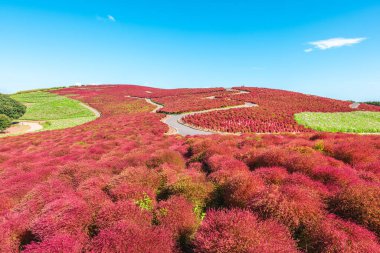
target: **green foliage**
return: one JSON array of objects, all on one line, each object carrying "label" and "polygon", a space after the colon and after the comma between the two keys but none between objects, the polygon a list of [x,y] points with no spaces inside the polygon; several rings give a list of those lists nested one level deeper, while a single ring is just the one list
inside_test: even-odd
[{"label": "green foliage", "polygon": [[325,148],[325,145],[323,140],[317,140],[315,143],[314,147],[312,147],[316,150],[323,152]]},{"label": "green foliage", "polygon": [[48,91],[62,89],[66,87],[64,86],[58,86],[60,87],[44,88],[36,89],[24,90],[16,92],[16,94],[22,94],[35,92],[40,91]]},{"label": "green foliage", "polygon": [[86,123],[95,119],[95,115],[88,109],[81,105],[79,101],[47,92],[45,91],[33,91],[35,92],[22,93],[18,93],[12,96],[14,99],[27,105],[27,112],[19,119],[24,120],[46,121],[43,124],[44,130],[49,130],[62,129],[71,127]]},{"label": "green foliage", "polygon": [[142,209],[150,211],[153,210],[153,202],[151,198],[145,193],[144,192],[144,197],[141,199],[134,201],[136,202],[134,203]]},{"label": "green foliage", "polygon": [[334,132],[342,132],[365,133],[375,133],[380,132],[380,112],[356,111],[354,112],[328,113],[319,113],[307,112],[295,114],[295,120],[300,124],[305,126],[305,127],[314,129],[319,131]]},{"label": "green foliage", "polygon": [[0,115],[0,131],[2,131],[9,127],[10,126],[12,121],[7,115],[1,114]]},{"label": "green foliage", "polygon": [[196,204],[193,210],[197,217],[202,221],[205,217],[206,216],[205,207],[204,209],[201,205],[197,204]]},{"label": "green foliage", "polygon": [[13,95],[12,97],[17,100],[21,102],[26,103],[28,107],[27,113],[21,119],[28,120],[51,120],[64,119],[85,117],[89,117],[94,116],[92,112],[80,105],[80,102],[66,97],[54,94],[47,92],[39,91],[37,92],[25,93]]},{"label": "green foliage", "polygon": [[25,112],[26,110],[26,106],[25,106],[19,102],[13,99],[9,96],[8,95],[0,94],[0,114],[3,114],[9,117],[9,118],[16,119],[20,118]]},{"label": "green foliage", "polygon": [[377,106],[380,106],[380,101],[371,101],[367,102],[364,103]]}]

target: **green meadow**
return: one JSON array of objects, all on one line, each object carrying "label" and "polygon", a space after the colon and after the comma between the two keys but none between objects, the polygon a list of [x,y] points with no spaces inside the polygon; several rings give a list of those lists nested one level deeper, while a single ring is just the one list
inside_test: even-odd
[{"label": "green meadow", "polygon": [[61,129],[75,126],[94,120],[96,117],[93,112],[83,106],[79,101],[44,91],[36,91],[32,92],[15,94],[10,97],[26,105],[27,107],[27,112],[18,120],[31,121],[39,121],[43,122],[44,130],[50,130]]},{"label": "green meadow", "polygon": [[333,132],[361,133],[380,133],[380,113],[378,112],[357,111],[355,112],[325,113],[307,112],[295,114],[295,120],[300,124],[305,126],[305,127],[320,131]]}]

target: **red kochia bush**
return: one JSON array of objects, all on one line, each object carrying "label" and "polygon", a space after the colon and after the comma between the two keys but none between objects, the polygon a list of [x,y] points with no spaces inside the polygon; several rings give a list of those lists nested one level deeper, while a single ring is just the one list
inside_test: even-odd
[{"label": "red kochia bush", "polygon": [[266,190],[255,196],[251,201],[249,205],[251,209],[263,218],[272,218],[277,220],[291,229],[293,233],[304,227],[312,226],[317,223],[324,215],[324,205],[319,196],[315,193],[306,188],[295,185],[288,185],[280,186],[273,185]]},{"label": "red kochia bush", "polygon": [[91,215],[88,207],[86,203],[81,199],[75,196],[70,195],[66,195],[45,205],[40,214],[35,220],[32,225],[32,232],[37,235],[43,240],[46,238],[63,233],[67,233],[72,235],[79,234],[86,231],[87,227],[90,223]]},{"label": "red kochia bush", "polygon": [[124,253],[139,253],[143,252],[156,253],[172,253],[174,249],[174,241],[171,236],[171,232],[169,230],[159,227],[143,227],[127,221],[119,221],[114,226],[100,231],[100,232],[97,236],[93,238],[92,244],[90,252],[105,253],[113,252]]},{"label": "red kochia bush", "polygon": [[[263,180],[249,171],[240,171],[238,172],[228,171],[228,173],[223,175],[223,181],[218,183],[219,193],[224,205],[231,207],[237,207],[246,208],[253,197],[266,188],[265,187]],[[215,173],[222,174],[220,173],[224,171],[220,171]],[[216,175],[211,175],[211,177]]]},{"label": "red kochia bush", "polygon": [[331,211],[344,218],[351,219],[380,235],[380,189],[379,185],[368,183],[355,183],[357,184],[352,184],[344,188],[334,196],[330,199],[330,207]]},{"label": "red kochia bush", "polygon": [[253,252],[279,252],[283,253],[290,252],[297,252],[295,244],[286,228],[273,221],[259,221],[255,215],[245,210],[233,209],[231,210],[221,210],[217,211],[213,210],[207,212],[206,218],[196,234],[194,242],[195,248],[195,252],[200,253],[230,253]]},{"label": "red kochia bush", "polygon": [[207,159],[206,165],[207,164],[208,165],[208,169],[212,172],[213,172],[224,169],[236,171],[241,170],[248,170],[248,168],[246,164],[232,157],[224,155],[214,155]]},{"label": "red kochia bush", "polygon": [[248,164],[252,169],[260,167],[282,166],[286,168],[289,172],[300,172],[306,174],[311,174],[313,169],[320,166],[328,166],[333,165],[338,167],[343,165],[343,163],[324,156],[319,152],[316,151],[309,147],[304,146],[294,147],[284,147],[286,148],[280,146],[266,149],[259,154],[252,157],[248,162]]},{"label": "red kochia bush", "polygon": [[277,185],[282,184],[285,179],[289,177],[289,174],[285,168],[281,167],[263,167],[255,170],[253,173],[263,179],[265,183],[271,185],[271,184],[275,184]]},{"label": "red kochia bush", "polygon": [[119,201],[115,203],[110,203],[102,207],[98,213],[95,219],[95,223],[98,229],[104,229],[112,226],[119,221],[125,220],[123,221],[133,222],[141,226],[150,226],[153,217],[151,213],[146,210],[143,210],[139,207],[136,204],[124,201]]},{"label": "red kochia bush", "polygon": [[356,171],[348,166],[346,166],[342,168],[337,168],[332,166],[328,166],[326,167],[318,167],[314,169],[313,170],[312,174],[312,178],[321,182],[328,186],[332,189],[339,189],[342,187],[346,187],[348,184],[360,181],[357,171]]},{"label": "red kochia bush", "polygon": [[84,243],[84,239],[80,238],[76,235],[61,234],[52,237],[40,243],[33,243],[26,246],[22,252],[27,253],[42,253],[40,252],[47,253],[67,252],[74,253],[79,253],[83,252]]},{"label": "red kochia bush", "polygon": [[319,225],[309,232],[309,235],[311,240],[308,245],[304,245],[304,248],[307,248],[309,252],[330,252],[361,253],[367,252],[369,253],[380,252],[380,245],[378,244],[376,236],[371,232],[364,228],[354,223],[340,219],[332,215],[328,215]]},{"label": "red kochia bush", "polygon": [[167,200],[159,202],[158,206],[155,210],[155,222],[159,225],[169,229],[172,233],[174,238],[178,240],[185,246],[190,240],[191,235],[194,233],[197,225],[197,219],[195,214],[193,210],[194,208],[192,204],[182,196],[173,196]]},{"label": "red kochia bush", "polygon": [[189,201],[193,204],[196,209],[200,211],[205,207],[207,202],[210,200],[212,193],[214,189],[214,185],[211,182],[207,181],[206,176],[202,173],[198,171],[192,171],[188,170],[185,174],[180,174],[179,178],[172,183],[171,184],[167,184],[163,190],[168,196],[176,195],[185,197]]}]

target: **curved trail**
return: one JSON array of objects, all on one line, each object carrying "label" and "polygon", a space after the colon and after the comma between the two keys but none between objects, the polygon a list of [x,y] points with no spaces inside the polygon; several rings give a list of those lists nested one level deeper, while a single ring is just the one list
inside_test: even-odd
[{"label": "curved trail", "polygon": [[80,102],[80,105],[84,107],[89,110],[95,114],[96,118],[98,118],[102,115],[101,114],[99,111],[92,107],[84,103]]},{"label": "curved trail", "polygon": [[25,125],[29,127],[29,128],[25,133],[35,132],[43,129],[43,126],[39,123],[37,122],[33,122],[23,121],[18,124],[23,125]]},{"label": "curved trail", "polygon": [[[169,114],[164,118],[161,121],[169,126],[169,131],[165,134],[169,135],[174,134],[178,134],[183,136],[190,135],[203,135],[220,134],[220,132],[213,131],[209,130],[201,130],[184,123],[182,120],[185,116],[204,113],[209,112],[226,110],[238,108],[246,108],[258,106],[259,105],[247,102],[243,105],[240,105],[227,107],[210,109],[206,110],[176,114]],[[157,113],[163,106],[163,105],[156,103],[150,99],[146,98],[145,97],[145,101],[157,107],[150,112]],[[231,89],[225,89],[228,91],[235,91],[239,94],[244,93],[248,93],[250,92]]]},{"label": "curved trail", "polygon": [[[0,137],[3,137],[12,136],[35,132],[43,130],[43,126],[41,124],[42,121],[19,121],[19,123],[15,124],[9,128],[7,129],[2,133],[0,133]],[[92,107],[84,103],[80,102],[80,105],[84,107],[92,112],[96,118],[98,118],[102,115],[99,111]]]},{"label": "curved trail", "polygon": [[0,138],[5,137],[19,135],[30,133],[42,130],[44,128],[43,127],[40,122],[30,121],[20,121],[17,123],[15,123],[10,127],[4,131],[0,133]]}]

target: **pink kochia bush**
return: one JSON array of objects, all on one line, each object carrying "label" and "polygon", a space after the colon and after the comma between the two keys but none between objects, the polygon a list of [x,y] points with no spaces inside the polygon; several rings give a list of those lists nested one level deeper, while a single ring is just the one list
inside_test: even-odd
[{"label": "pink kochia bush", "polygon": [[311,242],[304,246],[311,252],[345,252],[349,253],[374,252],[380,252],[380,246],[375,235],[371,232],[360,226],[352,222],[345,221],[332,215],[328,215],[321,223],[310,232]]},{"label": "pink kochia bush", "polygon": [[376,184],[367,183],[355,183],[357,184],[352,184],[344,188],[340,191],[334,196],[330,200],[330,207],[331,211],[344,218],[351,219],[373,231],[378,235],[380,235],[380,186]]},{"label": "pink kochia bush", "polygon": [[65,195],[60,198],[45,205],[40,214],[34,221],[31,228],[32,232],[37,235],[42,240],[49,237],[63,233],[71,234],[72,235],[81,234],[87,231],[87,227],[90,223],[90,211],[86,203],[82,200],[75,196]]},{"label": "pink kochia bush", "polygon": [[265,189],[263,180],[255,175],[249,171],[240,171],[236,172],[226,171],[219,171],[210,175],[218,184],[219,194],[224,205],[230,207],[235,207],[246,208],[252,199],[260,192]]},{"label": "pink kochia bush", "polygon": [[287,185],[283,186],[273,186],[262,192],[252,199],[250,205],[250,209],[257,213],[264,218],[273,218],[278,220],[289,228],[294,232],[303,227],[312,225],[318,222],[324,215],[324,206],[319,196],[316,195],[306,189],[298,187],[295,185]]},{"label": "pink kochia bush", "polygon": [[131,253],[151,252],[152,253],[169,253],[173,252],[175,246],[169,230],[161,227],[140,226],[134,223],[126,221],[119,221],[112,226],[101,231],[97,236],[93,238],[92,246],[89,252],[99,252],[106,253],[110,252]]},{"label": "pink kochia bush", "polygon": [[102,207],[97,214],[95,219],[95,223],[96,229],[102,230],[111,227],[115,224],[120,221],[126,221],[133,222],[141,226],[149,226],[151,223],[153,217],[151,212],[146,211],[148,210],[143,210],[135,204],[130,202],[124,201],[117,201],[119,202],[111,203]]},{"label": "pink kochia bush", "polygon": [[40,243],[34,243],[27,245],[23,252],[28,253],[40,253],[42,252],[47,253],[66,252],[77,253],[81,253],[83,250],[84,239],[77,236],[66,234],[61,234],[52,237]]},{"label": "pink kochia bush", "polygon": [[[306,132],[310,130],[298,125],[294,118],[294,113],[307,112],[346,112],[356,110],[349,107],[350,102],[336,100],[287,91],[263,88],[243,87],[235,88],[248,92],[244,94],[225,94],[223,99],[228,98],[230,103],[234,101],[255,103],[259,105],[258,107],[246,108],[239,108],[227,110],[210,112],[199,114],[192,114],[188,115],[183,119],[186,123],[194,125],[198,127],[225,132],[251,132],[262,133],[285,132]],[[380,111],[377,106],[360,105],[360,109],[364,109],[370,111]],[[173,104],[173,98],[169,101]]]},{"label": "pink kochia bush", "polygon": [[212,210],[206,213],[206,217],[201,226],[196,234],[194,242],[195,246],[195,252],[200,253],[227,253],[256,252],[279,252],[284,253],[289,252],[297,252],[296,246],[287,229],[276,222],[269,220],[265,221],[261,221],[253,214],[245,210],[234,209],[230,210]]},{"label": "pink kochia bush", "polygon": [[192,204],[182,196],[174,196],[164,201],[160,201],[157,207],[154,211],[154,223],[169,230],[171,232],[173,240],[176,240],[178,249],[189,249],[192,237],[197,227],[198,223],[198,215],[194,213],[196,211],[200,212],[202,210],[194,210],[193,204]]},{"label": "pink kochia bush", "polygon": [[[102,115],[94,121],[73,128],[35,133],[19,136],[0,138],[0,252],[194,252],[296,252],[295,244],[303,252],[379,252],[378,238],[379,234],[380,135],[363,136],[343,134],[315,133],[263,135],[248,134],[240,135],[216,135],[187,137],[164,135],[168,128],[161,120],[165,115],[151,112],[155,107],[141,99],[129,96],[147,97],[167,102],[166,111],[193,110],[201,107],[220,106],[224,100],[228,104],[241,104],[246,101],[257,102],[260,107],[241,110],[258,117],[254,125],[264,131],[285,130],[304,130],[295,124],[291,112],[308,110],[317,111],[340,111],[351,110],[346,102],[325,99],[270,90],[252,89],[250,94],[232,94],[221,89],[185,89],[167,90],[129,85],[120,86],[101,85],[86,87],[74,87],[53,91],[58,94],[67,95],[86,103],[100,111]],[[243,129],[236,118],[233,129]],[[203,99],[212,93],[217,99]],[[210,122],[214,124],[221,121],[212,117]],[[191,101],[192,94],[196,94],[197,100]],[[244,113],[234,115],[245,117]]]},{"label": "pink kochia bush", "polygon": [[207,159],[207,161],[208,169],[212,172],[225,169],[237,171],[245,170],[249,170],[246,164],[236,159],[232,158],[228,156],[218,155],[214,155]]}]

